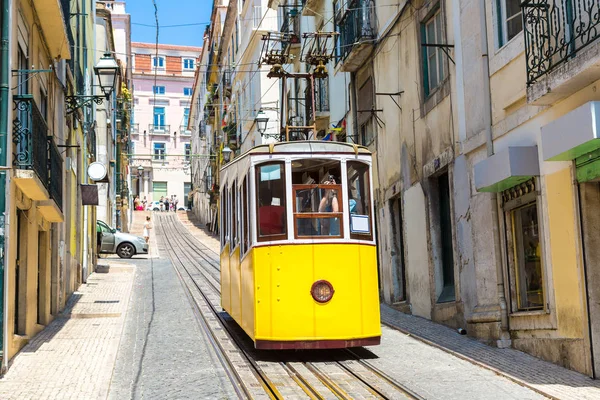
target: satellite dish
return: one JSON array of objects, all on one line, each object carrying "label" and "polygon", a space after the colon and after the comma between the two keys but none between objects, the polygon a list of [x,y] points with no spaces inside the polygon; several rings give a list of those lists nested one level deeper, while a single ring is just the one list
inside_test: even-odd
[{"label": "satellite dish", "polygon": [[102,163],[98,162],[92,162],[88,167],[88,175],[92,181],[99,181],[103,180],[106,176],[107,174],[107,170],[106,166]]}]

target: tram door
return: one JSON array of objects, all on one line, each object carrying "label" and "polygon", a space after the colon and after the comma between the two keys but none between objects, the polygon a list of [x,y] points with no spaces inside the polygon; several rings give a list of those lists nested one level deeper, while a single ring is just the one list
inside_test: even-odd
[{"label": "tram door", "polygon": [[591,342],[592,363],[594,378],[600,377],[600,183],[596,182],[579,183],[582,238],[584,250],[584,259],[586,271],[587,300],[588,306]]}]

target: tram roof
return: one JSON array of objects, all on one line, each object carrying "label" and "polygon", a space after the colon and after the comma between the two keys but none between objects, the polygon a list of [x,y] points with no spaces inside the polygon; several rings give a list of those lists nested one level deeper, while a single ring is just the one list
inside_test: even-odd
[{"label": "tram roof", "polygon": [[278,142],[270,144],[264,144],[256,146],[236,158],[221,168],[224,169],[247,156],[266,154],[300,154],[304,153],[311,154],[317,153],[322,154],[357,154],[370,155],[371,153],[366,147],[346,142],[318,141],[293,141],[291,142]]}]

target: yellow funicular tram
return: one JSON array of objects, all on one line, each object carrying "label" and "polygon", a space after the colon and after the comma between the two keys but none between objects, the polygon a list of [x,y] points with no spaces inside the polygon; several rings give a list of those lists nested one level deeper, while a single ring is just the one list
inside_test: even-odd
[{"label": "yellow funicular tram", "polygon": [[258,146],[224,166],[220,171],[221,227],[221,305],[252,339],[257,349],[307,349],[352,347],[379,344],[381,335],[372,189],[372,156],[366,148],[347,143],[320,141],[296,141]]}]

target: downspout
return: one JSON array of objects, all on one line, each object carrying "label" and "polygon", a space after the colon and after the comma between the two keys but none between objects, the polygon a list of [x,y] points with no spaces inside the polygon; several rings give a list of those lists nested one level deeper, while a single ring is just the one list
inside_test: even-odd
[{"label": "downspout", "polygon": [[0,320],[2,324],[2,328],[0,331],[0,348],[2,352],[2,372],[7,367],[5,335],[7,325],[5,309],[5,285],[7,284],[5,262],[5,224],[7,209],[6,205],[7,193],[8,168],[7,163],[7,140],[9,121],[9,112],[13,108],[9,107],[10,90],[9,92],[10,76],[10,20],[11,0],[2,0],[1,6],[0,61],[0,169],[0,210]]},{"label": "downspout", "polygon": [[[87,275],[89,271],[88,252],[88,241],[90,228],[88,225],[88,216],[89,206],[82,205],[83,209],[83,251],[82,282],[87,283]],[[88,183],[87,170],[88,161],[87,146],[87,136],[86,136],[89,120],[87,112],[84,111],[83,138],[83,149],[84,153],[81,174],[83,183]],[[86,11],[87,0],[83,0],[82,5],[83,33],[83,62],[85,74],[84,84],[87,79],[88,74],[87,53],[87,31],[86,27],[87,19],[87,15]],[[85,95],[92,94],[87,92],[87,86]]]},{"label": "downspout", "polygon": [[[498,198],[496,193],[491,193],[491,211],[493,223],[492,227],[494,239],[494,250],[497,278],[497,284],[498,300],[500,308],[501,326],[500,337],[498,343],[498,347],[508,347],[510,339],[508,316],[508,311],[505,293],[504,275],[501,255],[502,247],[500,241]],[[486,138],[487,157],[494,155],[494,147],[492,131],[492,111],[491,100],[488,39],[487,30],[486,7],[486,0],[480,0],[480,10],[481,44],[482,52],[481,65],[483,76],[483,86],[484,94],[483,98],[484,106],[484,119]]]}]

